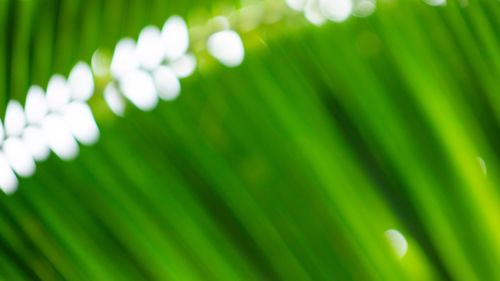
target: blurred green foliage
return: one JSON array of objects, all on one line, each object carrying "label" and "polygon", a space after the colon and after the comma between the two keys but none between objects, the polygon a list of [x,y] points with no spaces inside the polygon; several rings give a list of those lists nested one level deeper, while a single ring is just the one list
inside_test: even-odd
[{"label": "blurred green foliage", "polygon": [[[295,23],[301,19],[264,27],[244,38],[251,43],[245,63],[234,71],[219,66],[200,72],[183,82],[183,93],[176,102],[161,104],[154,112],[144,113],[131,109],[125,118],[99,123],[102,137],[96,146],[82,148],[79,159],[65,163],[54,156],[39,165],[36,176],[21,181],[21,189],[13,196],[0,198],[0,280],[466,280],[500,280],[499,130],[500,104],[500,3],[495,0],[470,1],[466,8],[451,0],[446,7],[431,7],[419,1],[380,1],[375,14],[366,19],[352,18],[341,24],[328,24],[320,28]],[[45,84],[52,73],[67,73],[78,59],[88,61],[96,48],[112,49],[119,38],[136,35],[145,24],[160,25],[170,14],[182,14],[193,24],[243,4],[229,1],[37,1],[0,1],[0,109],[11,98],[23,100],[29,84]],[[383,234],[389,228],[399,229],[409,241],[409,251],[401,261],[394,256]],[[485,177],[476,157],[484,158],[488,173]]]}]

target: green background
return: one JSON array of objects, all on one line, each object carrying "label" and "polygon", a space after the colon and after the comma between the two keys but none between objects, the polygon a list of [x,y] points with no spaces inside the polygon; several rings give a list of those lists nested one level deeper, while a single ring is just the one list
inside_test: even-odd
[{"label": "green background", "polygon": [[[182,84],[183,92],[177,101],[161,104],[153,112],[143,113],[129,106],[125,118],[116,118],[104,107],[100,91],[91,102],[102,135],[98,145],[81,148],[79,158],[67,163],[52,155],[48,161],[38,165],[35,177],[20,180],[20,189],[12,196],[0,195],[0,280],[467,280],[500,280],[500,212],[498,183],[500,95],[500,3],[495,0],[470,1],[466,8],[451,0],[446,7],[431,7],[420,1],[379,1],[375,14],[367,18],[350,18],[347,22],[316,27],[307,24],[300,15],[290,15],[278,23],[261,25],[257,30],[242,36],[247,50],[244,64],[233,70],[208,62]],[[53,73],[67,74],[77,60],[89,61],[97,47],[111,52],[118,39],[127,36],[136,38],[141,28],[151,23],[159,26],[172,14],[184,15],[190,25],[201,24],[212,17],[249,4],[227,1],[1,1],[0,6],[0,112],[9,99],[24,100],[29,84],[45,85]],[[409,241],[409,251],[403,259],[396,258],[384,236],[385,229],[399,229]],[[476,157],[484,159],[488,172],[485,176]]]}]

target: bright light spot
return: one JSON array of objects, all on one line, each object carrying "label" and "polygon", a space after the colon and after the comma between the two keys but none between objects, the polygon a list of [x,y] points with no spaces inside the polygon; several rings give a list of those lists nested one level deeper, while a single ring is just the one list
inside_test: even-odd
[{"label": "bright light spot", "polygon": [[5,134],[3,125],[0,118],[0,145],[2,144],[5,136]]},{"label": "bright light spot", "polygon": [[93,54],[91,60],[91,65],[93,73],[98,77],[103,77],[107,75],[109,70],[109,60],[105,54],[101,51],[98,48]]},{"label": "bright light spot", "polygon": [[5,122],[5,132],[7,136],[20,136],[23,132],[23,130],[26,124],[26,121],[23,109],[20,103],[14,100],[10,100],[8,104],[6,109]]},{"label": "bright light spot", "polygon": [[99,130],[89,107],[86,103],[80,102],[71,102],[65,109],[63,113],[63,117],[67,123],[73,135],[80,143],[88,145],[92,145],[98,140],[99,136]]},{"label": "bright light spot", "polygon": [[11,194],[14,193],[18,186],[18,181],[9,164],[3,152],[1,150],[0,152],[0,189],[7,194]]},{"label": "bright light spot", "polygon": [[426,3],[432,6],[442,6],[446,5],[446,0],[424,0]]},{"label": "bright light spot", "polygon": [[47,159],[50,153],[50,151],[45,141],[44,136],[40,128],[32,126],[30,126],[25,129],[23,134],[22,139],[26,146],[28,150],[36,161],[43,161]]},{"label": "bright light spot", "polygon": [[352,0],[319,0],[320,9],[325,17],[334,22],[342,22],[346,20],[350,15],[352,11],[353,7]]},{"label": "bright light spot", "polygon": [[358,1],[354,8],[353,15],[357,17],[366,17],[370,15],[375,11],[376,5],[375,0],[363,0],[359,2]]},{"label": "bright light spot", "polygon": [[162,29],[161,36],[162,42],[164,49],[164,53],[167,60],[173,61],[178,59],[187,52],[189,45],[189,34],[187,26],[183,18],[179,16],[171,16],[165,23]]},{"label": "bright light spot", "polygon": [[136,50],[136,46],[134,40],[127,38],[119,41],[116,47],[111,63],[110,70],[112,75],[116,78],[120,78],[132,71],[136,70],[139,66],[139,62]]},{"label": "bright light spot", "polygon": [[68,82],[70,89],[71,95],[73,99],[81,101],[86,101],[91,98],[94,93],[94,79],[90,68],[87,64],[83,62],[78,62],[73,68],[68,78]]},{"label": "bright light spot", "polygon": [[77,144],[73,137],[71,132],[69,128],[60,115],[50,114],[44,120],[42,124],[42,131],[45,139],[50,149],[60,158],[65,160],[69,160],[73,159],[78,155],[79,149]]},{"label": "bright light spot", "polygon": [[121,88],[124,94],[135,106],[144,111],[148,111],[153,109],[157,105],[158,99],[156,93],[156,89],[153,80],[149,74],[141,70],[136,70],[126,75],[121,81]]},{"label": "bright light spot", "polygon": [[304,14],[306,19],[311,23],[317,26],[321,25],[326,21],[325,17],[320,9],[318,1],[313,0],[309,0],[306,5]]},{"label": "bright light spot", "polygon": [[104,97],[105,101],[110,109],[115,115],[119,116],[123,116],[125,111],[125,102],[115,85],[112,83],[110,83],[105,87],[104,92]]},{"label": "bright light spot", "polygon": [[170,63],[169,65],[175,73],[179,78],[184,78],[188,77],[193,73],[196,68],[196,58],[191,54],[186,54],[179,59]]},{"label": "bright light spot", "polygon": [[290,8],[296,11],[300,11],[304,10],[305,7],[307,3],[307,0],[286,0],[286,2],[289,7]]},{"label": "bright light spot", "polygon": [[164,51],[162,46],[161,35],[160,31],[157,27],[151,26],[146,26],[141,32],[138,39],[137,46],[137,52],[140,63],[145,69],[152,70],[159,66],[164,58]]},{"label": "bright light spot", "polygon": [[48,112],[48,107],[44,91],[41,87],[37,86],[33,86],[28,90],[25,106],[25,112],[27,120],[30,124],[37,124],[41,123],[44,117]]},{"label": "bright light spot", "polygon": [[3,149],[8,162],[17,175],[24,177],[28,177],[34,174],[36,167],[33,158],[25,144],[21,140],[17,138],[8,138],[3,145]]},{"label": "bright light spot", "polygon": [[174,72],[168,67],[164,66],[161,66],[155,70],[153,74],[154,83],[155,83],[158,94],[161,99],[169,101],[174,99],[178,97],[180,93],[181,87],[178,79]]},{"label": "bright light spot", "polygon": [[478,161],[482,171],[485,176],[487,176],[487,169],[486,164],[483,158],[479,157],[477,157],[477,161]]},{"label": "bright light spot", "polygon": [[393,249],[395,254],[400,258],[402,258],[407,252],[408,248],[408,244],[404,236],[398,231],[394,229],[390,229],[386,231],[385,230],[385,235]]},{"label": "bright light spot", "polygon": [[110,83],[105,87],[104,92],[104,98],[106,103],[110,109],[115,115],[119,116],[123,116],[125,111],[125,102],[123,98],[120,94],[114,83]]},{"label": "bright light spot", "polygon": [[208,38],[207,47],[209,53],[223,64],[229,67],[235,67],[241,64],[244,58],[244,47],[241,39],[239,35],[235,32],[231,30],[225,30],[213,34]]},{"label": "bright light spot", "polygon": [[66,80],[63,76],[56,74],[50,79],[48,85],[47,89],[46,98],[49,109],[53,111],[57,111],[61,109],[64,105],[68,103],[70,99],[70,90]]}]

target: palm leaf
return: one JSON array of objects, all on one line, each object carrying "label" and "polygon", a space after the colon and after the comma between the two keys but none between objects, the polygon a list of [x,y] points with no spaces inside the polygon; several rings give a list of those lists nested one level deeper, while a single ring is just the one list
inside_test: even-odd
[{"label": "palm leaf", "polygon": [[[125,37],[135,38],[146,24],[160,26],[172,14],[187,17],[200,66],[194,75],[182,81],[182,95],[174,102],[162,103],[152,112],[142,112],[129,104],[124,119],[111,114],[102,97],[105,79],[96,81],[97,91],[90,103],[102,136],[95,146],[82,146],[78,159],[64,162],[54,155],[38,165],[34,177],[20,179],[20,189],[13,195],[0,197],[0,279],[13,280],[500,280],[500,211],[498,185],[498,137],[500,57],[500,11],[497,0],[449,1],[446,6],[434,7],[419,1],[380,1],[373,15],[315,27],[277,1],[94,1],[0,1],[0,110],[4,110],[9,99],[24,101],[29,85],[46,85],[53,73],[67,74],[78,60],[90,63],[96,48],[108,59],[117,41]],[[214,30],[208,19],[220,15],[228,15],[232,25],[239,26],[241,18],[258,19],[258,27],[240,32],[247,50],[244,64],[233,70],[220,65],[204,51],[205,38]],[[401,259],[395,255],[384,234],[391,228],[403,233],[409,249]]]}]

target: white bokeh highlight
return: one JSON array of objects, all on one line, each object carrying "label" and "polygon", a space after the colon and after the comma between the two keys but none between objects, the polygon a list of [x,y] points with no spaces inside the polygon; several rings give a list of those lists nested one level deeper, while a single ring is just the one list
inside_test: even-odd
[{"label": "white bokeh highlight", "polygon": [[16,137],[22,135],[26,122],[24,111],[20,103],[12,99],[7,105],[5,117],[5,124],[4,126],[7,137]]},{"label": "white bokeh highlight", "polygon": [[180,58],[187,52],[189,45],[189,32],[186,23],[182,17],[178,16],[171,16],[165,23],[162,29],[161,34],[162,46],[163,44],[165,58],[170,61],[174,61]]},{"label": "white bokeh highlight", "polygon": [[328,19],[333,22],[342,22],[348,19],[351,14],[353,7],[352,0],[319,0],[319,5],[322,12],[324,16]]},{"label": "white bokeh highlight", "polygon": [[186,54],[177,60],[169,63],[169,67],[173,70],[177,77],[182,79],[188,77],[192,75],[196,68],[197,62],[195,56],[191,54]]},{"label": "white bokeh highlight", "polygon": [[230,30],[224,30],[215,33],[210,36],[207,41],[207,49],[210,54],[222,64],[228,67],[235,67],[240,65],[243,61],[245,54],[243,43],[239,34],[234,31]]},{"label": "white bokeh highlight", "polygon": [[322,11],[317,0],[309,0],[305,7],[304,14],[305,18],[311,23],[317,26],[323,25],[326,21],[326,18],[322,12]]},{"label": "white bokeh highlight", "polygon": [[170,68],[165,66],[161,66],[154,71],[153,75],[153,79],[160,98],[167,101],[173,100],[179,96],[181,90],[181,86],[179,81],[175,73]]},{"label": "white bokeh highlight", "polygon": [[22,139],[26,146],[28,150],[36,161],[40,162],[46,160],[50,154],[50,150],[45,140],[42,130],[38,127],[32,126],[28,126],[25,130],[23,134]]},{"label": "white bokeh highlight", "polygon": [[3,142],[5,137],[5,133],[3,125],[1,119],[0,120],[0,146]]},{"label": "white bokeh highlight", "polygon": [[150,111],[156,106],[158,102],[158,98],[155,86],[152,78],[149,74],[144,71],[140,70],[136,70],[124,76],[124,77],[120,82],[121,88],[125,97],[139,109],[145,111]]},{"label": "white bokeh highlight", "polygon": [[295,11],[303,12],[306,19],[311,23],[318,26],[323,25],[327,20],[339,23],[348,19],[351,15],[355,15],[359,17],[363,17],[372,13],[375,8],[375,0],[355,0],[357,1],[349,0],[286,0],[286,3],[289,8]]},{"label": "white bokeh highlight", "polygon": [[36,169],[34,160],[27,147],[21,139],[17,138],[9,138],[4,142],[3,146],[3,150],[6,158],[10,166],[16,174],[22,177],[29,177],[33,175]]},{"label": "white bokeh highlight", "polygon": [[3,151],[1,149],[0,152],[0,189],[5,193],[9,195],[13,193],[17,190],[18,185],[18,181],[14,173],[11,168],[9,163]]},{"label": "white bokeh highlight", "polygon": [[385,232],[385,236],[397,257],[402,258],[405,256],[408,250],[408,243],[405,237],[398,230],[394,229],[390,229],[386,231]]},{"label": "white bokeh highlight", "polygon": [[125,107],[126,107],[124,98],[121,95],[114,83],[110,83],[105,87],[104,92],[104,98],[106,103],[110,109],[115,115],[120,116],[124,116],[125,111]]},{"label": "white bokeh highlight", "polygon": [[47,144],[52,151],[60,158],[64,160],[71,160],[75,158],[78,154],[79,150],[78,145],[73,136],[70,129],[67,125],[65,121],[60,115],[54,114],[49,114],[44,120],[42,124],[42,131],[44,138],[47,142]]},{"label": "white bokeh highlight", "polygon": [[72,99],[81,101],[85,101],[89,100],[92,96],[94,92],[94,79],[89,65],[83,62],[78,62],[74,67],[70,73],[68,80],[71,96]]},{"label": "white bokeh highlight", "polygon": [[96,143],[99,138],[99,130],[89,107],[86,103],[80,102],[72,102],[63,111],[62,115],[75,139],[81,143],[87,145],[91,145]]},{"label": "white bokeh highlight", "polygon": [[447,2],[446,0],[425,0],[423,1],[429,5],[434,6],[444,6],[448,3]]},{"label": "white bokeh highlight", "polygon": [[25,111],[27,122],[31,124],[40,124],[48,112],[48,105],[46,99],[44,90],[38,86],[32,86],[28,91],[26,100],[25,105]]},{"label": "white bokeh highlight", "polygon": [[141,66],[148,70],[152,70],[160,65],[164,58],[164,51],[162,47],[162,43],[161,34],[160,30],[156,27],[152,26],[148,26],[142,30],[139,36],[137,46],[137,55]]},{"label": "white bokeh highlight", "polygon": [[135,70],[139,67],[139,59],[136,50],[136,43],[131,39],[127,38],[119,41],[115,49],[111,63],[110,70],[112,76],[118,79],[122,77],[128,73]]},{"label": "white bokeh highlight", "polygon": [[68,84],[66,80],[62,75],[57,74],[53,76],[49,81],[47,89],[46,96],[47,103],[49,110],[54,111],[59,111],[63,106],[69,102],[70,98],[70,89]]}]

